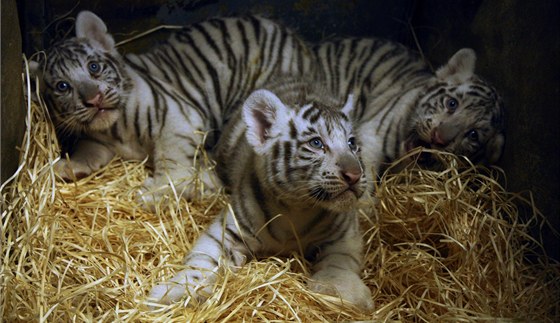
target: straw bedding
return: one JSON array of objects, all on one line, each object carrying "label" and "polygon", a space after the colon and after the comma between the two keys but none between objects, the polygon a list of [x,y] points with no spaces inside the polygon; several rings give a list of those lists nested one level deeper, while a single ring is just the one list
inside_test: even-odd
[{"label": "straw bedding", "polygon": [[[385,175],[377,185],[378,201],[374,208],[361,213],[367,252],[363,277],[372,290],[376,309],[373,313],[361,313],[348,304],[343,304],[336,298],[310,293],[305,286],[308,264],[297,254],[288,258],[273,258],[251,261],[237,273],[222,270],[214,293],[208,301],[199,305],[185,306],[189,299],[169,306],[149,309],[145,297],[151,286],[170,277],[181,268],[181,260],[205,226],[228,202],[225,194],[204,195],[199,200],[188,202],[172,198],[152,212],[144,210],[136,201],[136,194],[146,175],[144,163],[115,160],[99,172],[74,184],[57,181],[51,166],[58,156],[58,146],[45,107],[27,102],[28,115],[25,138],[21,148],[21,166],[11,181],[2,187],[2,205],[0,321],[166,321],[348,321],[355,320],[432,322],[437,321],[560,321],[560,271],[558,265],[537,254],[542,251],[539,242],[530,237],[529,228],[543,224],[542,217],[534,207],[529,196],[508,193],[499,183],[504,177],[498,170],[475,167],[456,157],[440,154],[446,170],[433,172],[411,168],[392,175]],[[523,222],[518,208],[528,209],[532,215]]]}]

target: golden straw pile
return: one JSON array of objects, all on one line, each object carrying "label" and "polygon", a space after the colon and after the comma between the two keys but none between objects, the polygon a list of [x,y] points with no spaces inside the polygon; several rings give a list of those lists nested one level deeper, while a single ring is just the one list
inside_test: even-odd
[{"label": "golden straw pile", "polygon": [[[500,172],[474,167],[452,156],[440,155],[447,168],[439,173],[412,169],[383,177],[377,188],[379,201],[372,212],[362,212],[367,255],[363,276],[373,293],[376,309],[373,313],[361,313],[349,305],[340,304],[337,298],[313,294],[305,288],[308,264],[298,255],[287,259],[268,258],[250,262],[237,273],[223,270],[213,295],[207,302],[194,306],[184,306],[188,300],[165,307],[149,308],[145,298],[151,287],[181,269],[181,261],[205,226],[227,203],[227,197],[221,194],[205,196],[199,201],[170,200],[154,212],[145,211],[136,201],[136,194],[146,175],[144,163],[116,160],[99,172],[76,183],[63,183],[56,180],[52,166],[58,155],[57,141],[45,107],[28,102],[27,130],[21,149],[21,166],[12,181],[2,188],[1,266],[0,321],[43,321],[56,322],[79,321],[166,321],[194,322],[235,321],[343,321],[358,320],[420,322],[486,320],[560,322],[560,271],[558,265],[538,256],[540,245],[528,235],[529,225],[543,224],[541,217],[528,198],[506,192],[498,182]],[[530,219],[521,222],[518,205],[534,211]]]}]

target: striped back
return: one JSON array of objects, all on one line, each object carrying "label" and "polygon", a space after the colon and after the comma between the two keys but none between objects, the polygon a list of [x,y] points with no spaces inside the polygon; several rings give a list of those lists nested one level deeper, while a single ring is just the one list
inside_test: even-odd
[{"label": "striped back", "polygon": [[141,55],[127,55],[128,62],[136,68],[162,80],[170,84],[205,112],[205,119],[212,121],[208,128],[212,130],[220,130],[234,111],[239,108],[250,93],[270,80],[273,76],[284,73],[305,75],[312,69],[312,54],[305,42],[290,30],[270,20],[256,16],[247,16],[238,18],[215,18],[188,26],[172,35],[168,41]]}]

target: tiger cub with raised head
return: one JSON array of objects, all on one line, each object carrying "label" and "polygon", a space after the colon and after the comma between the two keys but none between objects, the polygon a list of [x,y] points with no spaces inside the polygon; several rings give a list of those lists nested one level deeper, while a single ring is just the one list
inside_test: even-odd
[{"label": "tiger cub with raised head", "polygon": [[[44,61],[32,65],[34,71],[43,82],[43,95],[59,133],[63,136],[77,136],[79,141],[71,148],[70,160],[62,159],[56,165],[57,172],[66,180],[86,176],[104,166],[117,154],[125,159],[141,160],[149,156],[154,172],[144,183],[145,190],[152,191],[143,197],[149,205],[167,192],[165,185],[172,181],[177,192],[189,196],[194,193],[194,185],[186,185],[195,171],[193,161],[203,137],[202,132],[214,134],[219,132],[232,107],[263,83],[273,74],[305,72],[311,66],[306,45],[290,31],[269,20],[255,17],[213,19],[186,27],[146,54],[121,56],[116,49],[114,41],[103,21],[91,12],[83,11],[76,18],[76,37],[58,43],[48,50]],[[200,175],[206,187],[212,187],[215,182],[212,171]],[[215,144],[215,138],[205,144]]]},{"label": "tiger cub with raised head", "polygon": [[[411,50],[395,42],[378,39],[350,38],[324,42],[314,49],[319,58],[320,75],[328,80],[329,88],[342,95],[358,92],[356,112],[358,138],[363,143],[362,150],[363,160],[368,169],[373,168],[374,172],[381,172],[384,166],[420,146],[466,156],[473,162],[495,163],[502,153],[504,142],[504,128],[503,103],[495,88],[474,73],[476,56],[472,49],[461,49],[433,74],[425,62]],[[419,162],[422,166],[437,167],[437,163],[427,155],[422,154]]]},{"label": "tiger cub with raised head", "polygon": [[186,268],[169,281],[155,286],[148,297],[164,304],[173,302],[188,294],[201,301],[211,293],[220,264],[235,269],[244,264],[249,257],[288,255],[292,252],[303,251],[305,256],[313,261],[313,273],[309,287],[315,291],[339,296],[344,300],[367,310],[372,308],[371,292],[360,278],[363,254],[362,241],[355,209],[367,186],[360,158],[358,142],[355,138],[350,117],[354,105],[351,95],[344,104],[314,87],[312,82],[286,81],[280,86],[257,90],[248,97],[240,111],[232,118],[217,146],[218,171],[231,192],[231,209],[226,208],[201,236],[185,259]]}]

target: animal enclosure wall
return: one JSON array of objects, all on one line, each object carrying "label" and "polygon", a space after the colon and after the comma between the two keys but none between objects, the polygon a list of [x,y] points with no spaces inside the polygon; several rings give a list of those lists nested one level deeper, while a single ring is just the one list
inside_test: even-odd
[{"label": "animal enclosure wall", "polygon": [[[139,32],[163,24],[179,25],[193,23],[212,16],[233,14],[256,13],[278,19],[298,31],[312,42],[333,36],[373,36],[394,39],[412,47],[419,47],[435,68],[446,61],[455,51],[463,47],[472,47],[478,53],[477,72],[495,85],[504,97],[507,113],[507,131],[505,152],[499,164],[506,172],[508,189],[515,192],[529,189],[533,194],[536,204],[556,230],[560,229],[560,200],[558,194],[560,190],[560,111],[557,107],[560,94],[560,37],[558,32],[560,5],[557,1],[529,1],[513,0],[491,1],[424,1],[418,0],[376,1],[366,0],[344,1],[293,0],[289,1],[269,0],[237,0],[231,1],[183,0],[133,1],[118,2],[103,0],[80,2],[69,0],[17,1],[21,23],[24,51],[28,55],[43,49],[72,30],[73,17],[81,10],[87,9],[95,12],[106,21],[110,30],[119,41],[134,32]],[[543,230],[545,244],[550,254],[558,258],[557,238],[546,226]],[[153,38],[125,46],[124,51],[139,51],[153,42]],[[12,147],[3,147],[3,155],[10,155]]]}]

